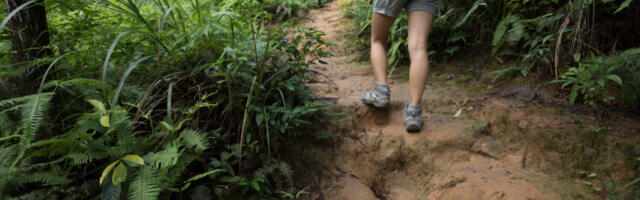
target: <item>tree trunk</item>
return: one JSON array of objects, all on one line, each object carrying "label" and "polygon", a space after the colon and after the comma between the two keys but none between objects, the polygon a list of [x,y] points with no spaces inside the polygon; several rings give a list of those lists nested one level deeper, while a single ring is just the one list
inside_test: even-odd
[{"label": "tree trunk", "polygon": [[[23,68],[28,67],[28,71],[20,79],[16,81],[18,93],[23,95],[31,93],[37,90],[39,81],[46,69],[42,63],[38,64],[31,62],[48,56],[52,54],[51,50],[48,46],[50,42],[50,38],[46,16],[46,11],[44,5],[44,0],[39,0],[24,8],[11,18],[8,25],[10,33],[10,37],[13,53],[13,62],[16,68]],[[5,0],[5,4],[8,12],[7,13],[11,12],[21,5],[22,5],[30,0]]]}]

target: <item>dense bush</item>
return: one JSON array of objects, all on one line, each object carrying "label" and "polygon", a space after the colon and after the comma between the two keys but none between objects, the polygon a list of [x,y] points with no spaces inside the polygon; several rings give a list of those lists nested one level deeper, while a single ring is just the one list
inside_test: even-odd
[{"label": "dense bush", "polygon": [[[259,1],[171,0],[148,1],[128,0],[107,1],[46,1],[54,56],[35,61],[32,65],[47,64],[47,73],[38,82],[41,86],[37,93],[16,97],[18,82],[3,81],[8,97],[0,101],[0,198],[43,199],[118,199],[123,196],[132,199],[175,199],[185,197],[209,196],[218,199],[275,199],[297,192],[291,180],[291,168],[279,158],[283,143],[304,133],[299,130],[311,120],[324,105],[310,101],[309,92],[305,87],[306,68],[318,58],[326,55],[322,48],[327,44],[319,39],[323,33],[309,28],[289,25],[269,26],[272,13]],[[4,46],[0,71],[3,80],[13,80],[30,70],[16,70],[17,64],[11,65],[9,49]],[[273,4],[292,2],[269,0]]]},{"label": "dense bush", "polygon": [[[503,59],[517,59],[520,66],[510,66],[506,69],[492,73],[499,76],[509,72],[520,72],[524,77],[531,71],[543,75],[545,80],[558,79],[572,75],[561,76],[571,66],[581,66],[574,58],[575,54],[585,57],[607,57],[626,58],[627,63],[619,59],[613,66],[608,63],[589,65],[583,67],[600,69],[590,69],[590,71],[608,71],[621,78],[622,86],[605,82],[604,88],[611,89],[618,88],[622,92],[614,92],[615,96],[603,95],[596,95],[594,100],[587,96],[585,103],[596,101],[602,102],[613,97],[624,100],[625,104],[636,109],[640,108],[637,77],[638,72],[637,63],[638,52],[630,49],[640,46],[638,35],[640,28],[637,24],[640,19],[640,2],[631,0],[617,1],[590,1],[586,0],[566,1],[534,1],[478,0],[473,1],[441,0],[440,16],[435,20],[428,44],[432,60],[444,61],[459,53],[490,49],[491,55]],[[389,59],[391,76],[396,65],[407,60],[406,40],[407,20],[406,14],[402,14],[395,23],[390,34]],[[343,11],[349,16],[353,18],[362,44],[367,45],[369,35],[371,22],[372,0],[355,0]],[[579,62],[591,62],[593,59],[583,59]],[[590,96],[590,92],[586,91],[581,95]]]}]

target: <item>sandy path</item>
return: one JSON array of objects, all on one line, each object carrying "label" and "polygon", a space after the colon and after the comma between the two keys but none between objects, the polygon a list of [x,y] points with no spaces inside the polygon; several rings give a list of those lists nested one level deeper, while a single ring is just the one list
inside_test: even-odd
[{"label": "sandy path", "polygon": [[[318,199],[396,199],[400,200],[425,199],[557,199],[589,196],[571,186],[557,189],[568,184],[555,177],[541,173],[531,167],[523,167],[524,148],[506,145],[490,134],[483,134],[472,127],[495,118],[491,113],[505,107],[504,102],[489,99],[484,95],[473,94],[466,89],[452,84],[429,83],[422,101],[427,111],[424,115],[426,126],[420,133],[410,134],[404,130],[402,107],[409,100],[407,78],[391,80],[392,105],[389,109],[381,110],[363,105],[360,101],[360,95],[373,87],[375,80],[368,62],[356,62],[355,53],[347,51],[345,40],[353,37],[349,31],[350,21],[341,14],[340,1],[333,1],[323,8],[311,11],[300,23],[319,29],[327,34],[324,39],[337,42],[330,50],[335,56],[326,60],[329,64],[312,66],[314,81],[309,87],[314,88],[316,96],[335,98],[334,110],[348,110],[347,116],[335,121],[329,129],[339,137],[338,142],[330,147],[320,147],[308,153],[328,170],[316,182],[319,191],[311,198]],[[465,115],[457,120],[451,116],[460,107],[465,108]],[[440,75],[435,73],[430,76],[434,79]]]}]

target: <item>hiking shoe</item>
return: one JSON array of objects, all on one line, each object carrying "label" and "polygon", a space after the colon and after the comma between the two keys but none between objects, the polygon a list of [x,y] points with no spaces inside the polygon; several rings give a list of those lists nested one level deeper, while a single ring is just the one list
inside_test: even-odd
[{"label": "hiking shoe", "polygon": [[372,105],[379,108],[385,108],[389,106],[390,102],[390,90],[387,84],[377,83],[376,84],[375,88],[373,91],[369,91],[365,93],[362,95],[362,99],[363,103],[367,104]]},{"label": "hiking shoe", "polygon": [[405,122],[406,130],[409,132],[418,132],[422,129],[423,120],[421,115],[422,111],[422,107],[419,105],[413,105],[409,103],[408,103],[405,108]]}]

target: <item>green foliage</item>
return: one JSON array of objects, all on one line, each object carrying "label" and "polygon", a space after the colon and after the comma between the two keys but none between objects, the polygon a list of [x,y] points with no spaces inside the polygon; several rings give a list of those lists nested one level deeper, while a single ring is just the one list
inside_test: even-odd
[{"label": "green foliage", "polygon": [[[637,106],[638,102],[637,100],[640,95],[637,81],[640,74],[639,68],[640,60],[638,57],[640,53],[639,49],[630,49],[616,56],[604,57],[600,57],[592,56],[589,60],[581,62],[579,53],[575,55],[576,62],[580,62],[578,67],[571,67],[562,75],[560,80],[554,82],[563,83],[562,87],[572,86],[569,98],[569,103],[572,104],[576,101],[576,97],[581,94],[583,97],[584,103],[592,105],[597,101],[607,102],[615,99],[615,96],[622,96],[628,105]],[[627,91],[621,94],[613,93],[617,91]],[[616,88],[620,87],[616,90],[611,90],[611,88]],[[609,84],[614,83],[618,85]]]},{"label": "green foliage", "polygon": [[[322,49],[329,44],[320,39],[324,34],[314,29],[288,24],[266,26],[274,19],[283,20],[299,9],[317,5],[318,1],[280,0],[259,1],[209,0],[171,1],[114,0],[101,2],[85,1],[46,1],[54,56],[36,62],[51,62],[39,93],[23,96],[13,95],[0,103],[0,198],[9,198],[48,191],[69,191],[77,199],[99,198],[104,199],[182,199],[196,186],[205,186],[218,199],[276,199],[282,195],[276,191],[293,191],[292,172],[286,163],[279,160],[283,144],[292,138],[304,135],[303,127],[309,125],[318,111],[325,105],[310,101],[310,92],[305,86],[307,79],[307,67],[328,54]],[[279,183],[287,183],[289,188],[280,188],[271,184],[276,178]],[[3,64],[0,73],[18,75]],[[272,6],[288,10],[271,10]]]}]

